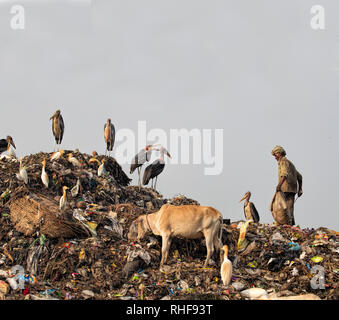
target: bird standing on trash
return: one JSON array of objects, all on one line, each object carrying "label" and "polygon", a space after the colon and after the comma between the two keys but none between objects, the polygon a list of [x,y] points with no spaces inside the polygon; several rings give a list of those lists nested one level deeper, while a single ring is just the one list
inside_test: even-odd
[{"label": "bird standing on trash", "polygon": [[101,162],[101,164],[99,160],[95,158],[91,158],[89,161],[89,163],[97,162],[99,166],[97,171],[98,177],[99,177],[106,173],[105,166],[104,168],[105,159],[102,159]]},{"label": "bird standing on trash", "polygon": [[[153,163],[146,167],[143,177],[143,185],[147,185],[152,178],[152,189],[156,189],[157,176],[163,171],[165,166],[164,156],[165,152],[166,154],[169,158],[171,158],[170,154],[168,152],[165,148],[161,146],[159,150],[161,154],[159,159],[155,160]],[[153,181],[155,177],[155,180],[156,178],[154,188],[153,185]]]},{"label": "bird standing on trash", "polygon": [[73,198],[77,196],[80,190],[81,186],[80,180],[78,177],[76,185],[71,189],[71,194]]},{"label": "bird standing on trash", "polygon": [[61,117],[61,112],[62,111],[58,110],[50,117],[50,120],[52,120],[52,131],[55,138],[56,143],[55,148],[59,145],[59,147],[61,143],[63,138],[64,130],[64,123],[62,115]]},{"label": "bird standing on trash", "polygon": [[20,157],[20,160],[19,173],[16,174],[17,178],[22,181],[24,181],[25,184],[28,184],[28,175],[26,169],[22,164],[22,157]]},{"label": "bird standing on trash", "polygon": [[74,165],[72,166],[78,167],[82,167],[82,165],[79,160],[76,159],[73,155],[73,153],[69,153],[68,156],[68,161]]},{"label": "bird standing on trash", "polygon": [[111,123],[111,119],[108,119],[105,125],[104,126],[104,137],[106,144],[105,156],[107,154],[107,150],[109,153],[109,157],[110,155],[110,153],[113,149],[115,141],[115,128],[113,124]]},{"label": "bird standing on trash", "polygon": [[51,161],[60,159],[64,153],[64,150],[61,149],[57,152],[53,152],[50,159]]},{"label": "bird standing on trash", "polygon": [[5,151],[9,151],[9,149],[11,145],[16,149],[16,147],[13,140],[11,136],[7,136],[6,139],[1,139],[0,142],[0,154]]},{"label": "bird standing on trash", "polygon": [[66,190],[69,189],[67,186],[63,186],[62,190],[63,192],[63,194],[60,199],[59,204],[59,208],[61,212],[64,212],[67,206],[67,197]]},{"label": "bird standing on trash", "polygon": [[8,150],[7,150],[9,155],[11,158],[15,158],[16,159],[17,158],[15,153],[13,149],[12,150],[10,143],[8,146]]},{"label": "bird standing on trash", "polygon": [[98,156],[98,153],[95,151],[92,152],[92,157],[95,158]]},{"label": "bird standing on trash", "polygon": [[232,263],[228,258],[228,246],[226,245],[224,245],[221,250],[221,254],[222,252],[224,257],[221,267],[221,272],[220,270],[222,280],[225,287],[231,283],[232,275]]},{"label": "bird standing on trash", "polygon": [[48,188],[49,184],[49,178],[45,170],[46,166],[46,160],[45,158],[42,162],[43,168],[42,166],[42,170],[41,179],[46,188]]},{"label": "bird standing on trash", "polygon": [[144,163],[149,161],[151,158],[152,152],[153,150],[157,150],[156,147],[156,146],[160,146],[158,144],[154,145],[148,145],[143,149],[133,158],[130,168],[130,174],[134,174],[132,173],[136,170],[134,169],[138,169],[138,182],[139,190],[141,187],[141,178],[140,180],[141,167]]},{"label": "bird standing on trash", "polygon": [[251,192],[248,191],[239,202],[245,200],[244,205],[244,212],[246,220],[253,220],[253,222],[258,223],[260,219],[258,212],[256,208],[253,203],[254,202],[249,202],[249,200],[251,196]]}]

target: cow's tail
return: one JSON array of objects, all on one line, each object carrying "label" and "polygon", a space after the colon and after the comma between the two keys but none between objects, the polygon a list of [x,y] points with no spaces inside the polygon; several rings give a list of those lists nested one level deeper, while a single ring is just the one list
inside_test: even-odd
[{"label": "cow's tail", "polygon": [[221,249],[223,245],[222,240],[222,233],[224,228],[223,219],[221,215],[220,215],[217,221],[218,223],[218,228],[215,236],[216,236],[215,242],[214,240],[214,245],[216,252],[217,256],[220,260],[220,265],[222,262]]},{"label": "cow's tail", "polygon": [[219,224],[218,229],[218,248],[215,249],[220,250],[222,246],[222,234],[224,226],[223,225],[223,220],[222,216],[219,216],[218,220]]}]

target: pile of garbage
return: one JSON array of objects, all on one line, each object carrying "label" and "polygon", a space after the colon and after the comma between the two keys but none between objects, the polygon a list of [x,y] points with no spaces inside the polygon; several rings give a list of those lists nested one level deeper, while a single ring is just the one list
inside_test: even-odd
[{"label": "pile of garbage", "polygon": [[[203,267],[206,254],[204,239],[189,240],[173,239],[167,264],[160,268],[161,250],[161,237],[150,235],[140,242],[130,242],[127,238],[129,226],[139,215],[158,211],[165,202],[174,205],[200,205],[197,201],[180,195],[168,200],[152,189],[129,186],[130,180],[113,157],[96,156],[100,162],[104,158],[106,173],[99,177],[97,173],[99,163],[89,161],[91,156],[77,152],[72,153],[81,163],[81,167],[74,167],[67,159],[68,150],[62,158],[49,162],[50,154],[43,153],[27,156],[22,161],[28,172],[28,185],[16,178],[20,163],[14,159],[1,159],[0,165],[0,299],[15,300],[31,299],[35,300],[106,299],[140,300],[157,299],[213,299],[234,300],[259,298],[258,292],[265,298],[294,297],[312,293],[317,298],[330,300],[339,298],[338,284],[339,276],[339,233],[326,228],[304,229],[296,227],[224,220],[222,242],[229,246],[229,257],[233,265],[232,283],[226,287],[222,283],[220,273],[220,257],[215,254],[208,267]],[[67,194],[68,206],[65,212],[60,212],[58,203],[64,185],[70,188]],[[45,187],[41,181],[42,160],[47,159],[46,171],[50,179],[49,188]]]}]

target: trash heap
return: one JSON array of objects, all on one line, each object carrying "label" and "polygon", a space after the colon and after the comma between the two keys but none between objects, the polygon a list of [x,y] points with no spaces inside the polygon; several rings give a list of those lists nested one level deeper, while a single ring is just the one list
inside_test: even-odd
[{"label": "trash heap", "polygon": [[[173,239],[167,264],[160,269],[161,249],[161,238],[151,234],[140,242],[128,242],[127,235],[130,224],[140,215],[157,211],[166,203],[174,205],[200,205],[197,201],[179,195],[171,199],[164,199],[159,193],[148,188],[129,186],[130,180],[115,159],[102,156],[97,157],[99,161],[105,159],[106,174],[97,176],[98,163],[88,161],[91,156],[77,152],[72,153],[83,164],[76,169],[67,159],[68,150],[60,160],[50,161],[50,154],[41,153],[25,157],[22,161],[28,173],[29,182],[27,186],[16,178],[19,168],[19,161],[4,159],[0,160],[0,299],[17,300],[29,299],[34,300],[107,299],[137,300],[160,299],[213,299],[234,300],[247,299],[246,289],[257,288],[277,297],[299,296],[307,293],[315,295],[321,299],[338,299],[339,261],[338,232],[325,228],[311,229],[255,223],[248,223],[243,240],[239,241],[241,221],[232,223],[224,219],[222,242],[229,245],[229,257],[233,265],[233,276],[230,286],[223,286],[220,275],[220,258],[215,254],[208,268],[202,267],[206,256],[206,247],[203,239],[193,240]],[[65,212],[60,213],[58,202],[62,193],[62,186],[68,186],[68,206]],[[49,188],[44,188],[40,178],[43,158],[47,160],[46,171],[50,180]],[[323,280],[318,278],[323,271]]]}]

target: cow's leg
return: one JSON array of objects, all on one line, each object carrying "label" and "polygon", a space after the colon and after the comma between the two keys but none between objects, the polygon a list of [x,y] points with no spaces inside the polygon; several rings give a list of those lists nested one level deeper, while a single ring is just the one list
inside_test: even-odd
[{"label": "cow's leg", "polygon": [[172,240],[172,237],[169,237],[168,242],[168,248],[166,257],[166,261],[167,261],[170,249]]},{"label": "cow's leg", "polygon": [[213,238],[211,234],[211,230],[207,230],[204,234],[206,242],[207,254],[206,260],[204,266],[205,267],[207,267],[210,259],[213,254],[214,250],[213,242]]},{"label": "cow's leg", "polygon": [[160,264],[161,267],[164,263],[166,263],[170,246],[171,242],[170,236],[169,235],[166,235],[162,236],[162,256]]},{"label": "cow's leg", "polygon": [[185,239],[186,248],[187,252],[187,259],[189,256],[189,252],[187,239]]}]

